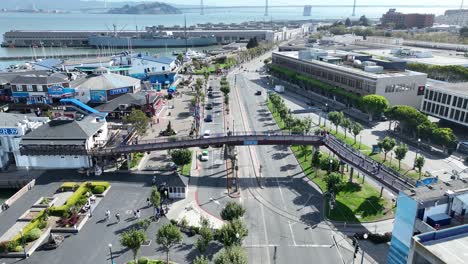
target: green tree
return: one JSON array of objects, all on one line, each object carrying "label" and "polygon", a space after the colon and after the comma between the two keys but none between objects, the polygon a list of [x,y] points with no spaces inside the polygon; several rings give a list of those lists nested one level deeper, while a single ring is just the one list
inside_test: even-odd
[{"label": "green tree", "polygon": [[192,156],[192,152],[188,149],[175,149],[177,150],[172,150],[170,154],[171,156],[172,161],[177,165],[181,167],[181,171],[183,171],[183,167],[191,162]]},{"label": "green tree", "polygon": [[379,146],[383,149],[384,153],[384,163],[386,160],[387,154],[395,147],[396,143],[395,139],[394,138],[386,137],[380,142],[379,141]]},{"label": "green tree", "polygon": [[234,246],[234,247],[225,248],[220,251],[216,256],[214,260],[214,264],[247,264],[248,262],[247,255],[242,247],[238,246]]},{"label": "green tree", "polygon": [[363,26],[367,26],[366,27],[370,25],[369,20],[365,15],[362,15],[359,19],[359,24]]},{"label": "green tree", "polygon": [[209,260],[204,256],[203,255],[201,256],[197,256],[192,263],[193,264],[209,264]]},{"label": "green tree", "polygon": [[459,31],[461,39],[462,38],[468,38],[468,27],[464,26],[466,27],[462,27]]},{"label": "green tree", "polygon": [[337,133],[338,127],[341,123],[344,118],[344,114],[342,112],[334,111],[332,113],[331,111],[328,115],[329,120],[335,125],[335,129]]},{"label": "green tree", "polygon": [[452,129],[448,128],[437,128],[433,130],[432,138],[436,144],[442,145],[445,153],[445,151],[447,147],[456,147],[457,142],[458,140],[456,136],[453,133]]},{"label": "green tree", "polygon": [[137,133],[141,135],[145,134],[146,131],[150,121],[149,117],[143,112],[142,111],[137,109],[133,109],[131,113],[123,118],[123,121],[130,124],[136,129]]},{"label": "green tree", "polygon": [[161,245],[166,252],[166,263],[169,264],[169,253],[171,248],[182,241],[182,235],[178,227],[170,223],[165,225],[164,225],[158,230],[156,242]]},{"label": "green tree", "polygon": [[153,187],[151,193],[150,197],[150,201],[153,207],[156,208],[160,206],[161,202],[161,197],[159,192],[156,187]]},{"label": "green tree", "polygon": [[131,229],[131,230],[123,232],[121,235],[120,241],[121,245],[128,248],[132,251],[133,255],[134,262],[136,263],[137,255],[139,250],[146,239],[146,236],[143,230],[135,229]]},{"label": "green tree", "polygon": [[341,120],[340,124],[344,131],[345,139],[347,138],[347,132],[349,131],[351,132],[352,125],[352,121],[349,118],[345,117]]},{"label": "green tree", "polygon": [[354,144],[356,144],[356,139],[358,134],[359,135],[363,129],[363,126],[358,122],[353,122],[351,128],[351,133],[353,134],[354,138]]},{"label": "green tree", "polygon": [[249,40],[246,47],[248,49],[252,49],[258,47],[259,44],[256,37],[250,39]]},{"label": "green tree", "polygon": [[374,116],[384,112],[387,108],[388,108],[389,104],[388,100],[384,97],[379,95],[367,95],[362,98],[361,103],[361,104],[363,108],[369,115],[369,120],[372,121]]},{"label": "green tree", "polygon": [[177,60],[181,63],[183,63],[184,57],[182,54],[178,54],[177,56]]},{"label": "green tree", "polygon": [[352,23],[349,17],[345,20],[345,26],[347,27],[351,27],[352,25]]},{"label": "green tree", "polygon": [[420,180],[421,179],[422,173],[422,169],[425,163],[425,159],[424,156],[420,155],[419,156],[415,158],[414,163],[414,167],[417,168],[418,168],[419,176]]},{"label": "green tree", "polygon": [[218,239],[225,247],[229,247],[235,245],[239,245],[239,247],[242,243],[242,241],[248,234],[248,230],[244,222],[240,219],[235,219],[223,225],[218,231]]},{"label": "green tree", "polygon": [[214,237],[212,232],[211,229],[205,226],[202,226],[199,232],[200,236],[197,240],[195,245],[201,254],[205,254],[205,253],[208,248],[209,244],[213,239]]},{"label": "green tree", "polygon": [[229,85],[224,85],[222,87],[221,85],[220,91],[224,94],[222,95],[226,96],[230,93],[230,89]]},{"label": "green tree", "polygon": [[235,219],[237,219],[243,216],[244,215],[246,210],[245,209],[242,205],[238,203],[233,201],[229,201],[226,205],[221,212],[221,218],[226,221],[231,221]]},{"label": "green tree", "polygon": [[327,188],[327,191],[330,193],[338,194],[338,193],[341,188],[343,182],[342,180],[342,176],[338,173],[334,172],[325,176],[324,180],[326,184]]},{"label": "green tree", "polygon": [[398,161],[398,168],[400,171],[401,167],[401,159],[402,161],[405,157],[408,151],[409,150],[407,145],[405,144],[401,144],[397,146],[394,151],[395,153],[395,157]]}]

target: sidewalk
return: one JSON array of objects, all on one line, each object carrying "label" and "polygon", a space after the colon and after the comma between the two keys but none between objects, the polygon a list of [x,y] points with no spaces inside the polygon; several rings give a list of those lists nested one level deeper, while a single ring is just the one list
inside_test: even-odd
[{"label": "sidewalk", "polygon": [[173,219],[179,221],[184,218],[186,218],[190,226],[200,226],[200,218],[203,217],[208,219],[211,224],[212,228],[217,229],[221,228],[224,223],[224,221],[217,217],[205,211],[199,206],[198,201],[198,190],[197,186],[199,173],[198,168],[198,162],[197,155],[196,151],[193,151],[192,158],[192,163],[191,174],[187,198],[179,200],[172,204],[171,209],[166,216],[170,219]]}]

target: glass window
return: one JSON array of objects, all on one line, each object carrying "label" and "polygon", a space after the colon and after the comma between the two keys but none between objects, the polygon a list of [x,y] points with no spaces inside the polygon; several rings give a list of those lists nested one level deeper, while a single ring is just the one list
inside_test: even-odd
[{"label": "glass window", "polygon": [[449,107],[447,107],[445,108],[445,112],[444,116],[447,117],[448,115]]},{"label": "glass window", "polygon": [[454,109],[451,109],[450,114],[450,119],[453,119],[454,113]]},{"label": "glass window", "polygon": [[468,99],[464,99],[463,109],[467,109],[468,103]]},{"label": "glass window", "polygon": [[454,119],[457,120],[459,119],[460,115],[460,110],[457,110],[455,111],[455,115]]},{"label": "glass window", "polygon": [[455,95],[452,103],[452,106],[456,106],[457,101],[458,97],[456,96]]},{"label": "glass window", "polygon": [[426,111],[427,110],[426,106],[427,108],[427,103],[425,100],[423,103],[423,110]]},{"label": "glass window", "polygon": [[462,123],[465,118],[465,112],[461,112],[461,115],[459,120],[460,120]]},{"label": "glass window", "polygon": [[27,91],[31,92],[34,91],[33,86],[31,85],[27,85]]},{"label": "glass window", "polygon": [[443,94],[442,99],[442,103],[445,104],[446,104],[447,95],[445,94]]},{"label": "glass window", "polygon": [[443,93],[438,93],[437,102],[441,102],[442,94]]},{"label": "glass window", "polygon": [[37,90],[38,92],[42,92],[43,90],[43,88],[40,84],[38,87],[37,85]]},{"label": "glass window", "polygon": [[[23,89],[21,85],[17,85],[19,86],[16,86],[17,91],[21,91],[19,92],[23,91]],[[15,87],[14,85],[13,87]]]},{"label": "glass window", "polygon": [[432,102],[433,98],[434,92],[432,89],[429,94],[429,100],[431,100]]},{"label": "glass window", "polygon": [[457,107],[461,108],[463,103],[463,98],[459,98],[458,102],[457,103]]},{"label": "glass window", "polygon": [[437,103],[435,111],[436,114],[439,113],[439,106]]}]

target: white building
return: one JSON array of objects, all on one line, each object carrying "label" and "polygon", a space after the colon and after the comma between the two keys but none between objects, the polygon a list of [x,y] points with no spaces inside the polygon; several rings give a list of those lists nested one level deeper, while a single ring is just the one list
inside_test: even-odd
[{"label": "white building", "polygon": [[21,156],[18,156],[17,163],[17,167],[22,167],[52,169],[69,169],[90,168],[94,166],[92,156],[88,155],[88,151],[105,143],[108,138],[108,129],[106,120],[90,115],[81,120],[52,120],[46,125],[40,127],[25,135],[20,142],[20,148]]},{"label": "white building", "polygon": [[423,100],[420,107],[420,111],[429,115],[456,123],[468,127],[468,83],[450,83],[435,81],[429,81]]},{"label": "white building", "polygon": [[49,119],[45,117],[41,117],[27,116],[22,114],[0,113],[0,169],[5,169],[8,165],[17,163],[18,156],[20,156],[19,148],[22,137],[27,133],[38,128],[39,127],[49,121]]}]

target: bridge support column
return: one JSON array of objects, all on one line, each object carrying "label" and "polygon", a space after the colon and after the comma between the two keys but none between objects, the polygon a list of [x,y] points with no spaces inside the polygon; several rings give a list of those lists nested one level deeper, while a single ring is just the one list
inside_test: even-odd
[{"label": "bridge support column", "polygon": [[380,194],[380,198],[381,198],[383,194],[384,188],[385,187],[381,186]]},{"label": "bridge support column", "polygon": [[353,179],[354,168],[352,167],[351,166],[350,173],[349,182],[352,183]]},{"label": "bridge support column", "polygon": [[127,159],[127,169],[130,173],[131,169],[130,164],[132,157],[131,159],[131,154],[128,154],[126,155]]}]

